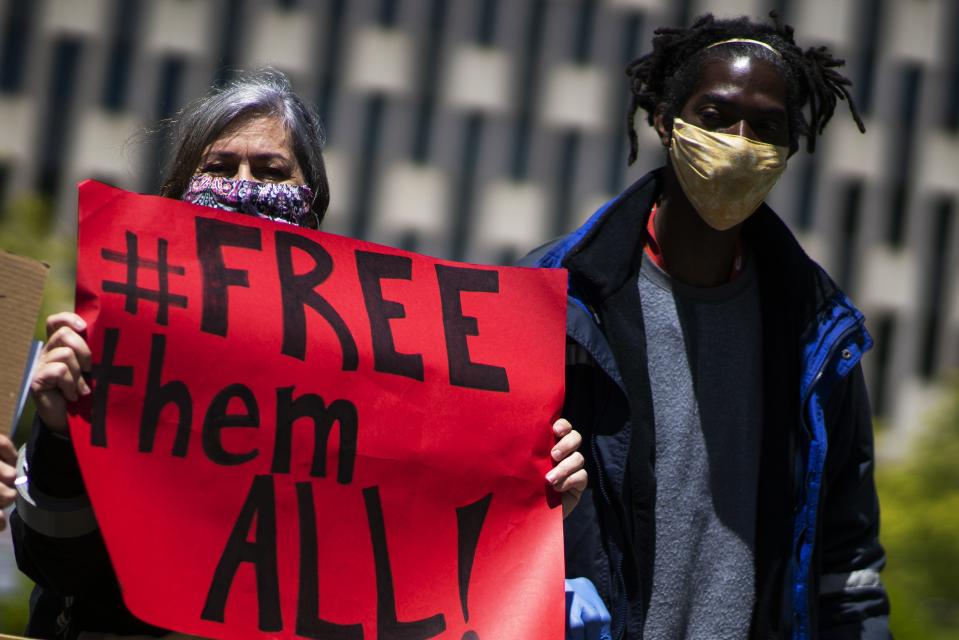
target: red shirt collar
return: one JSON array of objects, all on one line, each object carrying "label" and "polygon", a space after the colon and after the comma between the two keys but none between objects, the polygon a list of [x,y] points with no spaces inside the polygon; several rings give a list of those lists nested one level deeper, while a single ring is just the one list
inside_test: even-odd
[{"label": "red shirt collar", "polygon": [[[659,268],[668,273],[661,248],[656,238],[654,220],[658,210],[657,203],[654,203],[649,216],[647,226],[647,238],[644,246],[644,250],[646,254]],[[729,281],[733,281],[740,276],[744,268],[744,255],[742,238],[737,238],[735,258],[729,276]]]}]

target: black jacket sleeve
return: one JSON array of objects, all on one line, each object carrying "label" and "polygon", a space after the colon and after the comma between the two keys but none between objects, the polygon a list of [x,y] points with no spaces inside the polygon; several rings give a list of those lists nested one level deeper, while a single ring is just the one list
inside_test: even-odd
[{"label": "black jacket sleeve", "polygon": [[864,639],[877,640],[891,637],[888,628],[889,600],[880,579],[880,572],[885,564],[885,553],[879,541],[879,504],[874,481],[874,454],[871,412],[861,368],[857,365],[835,390],[826,407],[826,422],[830,429],[830,446],[827,454],[825,494],[822,514],[818,622],[820,637],[829,640]]},{"label": "black jacket sleeve", "polygon": [[[30,626],[34,629],[59,629],[57,637],[73,638],[81,631],[99,631],[117,634],[137,634],[160,635],[162,631],[135,618],[124,605],[119,585],[99,529],[78,536],[54,537],[31,528],[16,510],[10,518],[17,564],[21,570],[37,584],[38,590],[35,600],[47,603],[62,602],[63,607],[32,607]],[[38,420],[34,425],[27,451],[29,485],[34,489],[54,498],[65,499],[81,496],[86,493],[71,442],[54,436]],[[59,620],[34,620],[34,616],[55,617]]]}]

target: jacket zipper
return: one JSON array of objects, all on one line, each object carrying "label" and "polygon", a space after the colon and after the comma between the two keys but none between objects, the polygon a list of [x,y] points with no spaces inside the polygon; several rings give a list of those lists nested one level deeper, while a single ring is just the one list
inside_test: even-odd
[{"label": "jacket zipper", "polygon": [[805,418],[805,407],[813,390],[818,384],[822,378],[828,365],[833,360],[835,353],[839,348],[849,337],[860,329],[860,322],[853,319],[850,326],[842,332],[830,347],[826,357],[818,369],[816,374],[806,391],[802,399],[801,410],[801,423],[807,435],[811,438],[811,432]]},{"label": "jacket zipper", "polygon": [[[860,322],[853,320],[850,326],[844,330],[833,342],[829,349],[827,354],[803,396],[800,408],[800,422],[807,439],[805,443],[807,447],[813,438],[812,430],[806,419],[807,404],[814,390],[822,379],[827,368],[833,360],[838,349],[854,334],[860,330]],[[803,504],[806,498],[807,476],[809,471],[807,462],[807,467],[802,480],[802,492],[795,511],[798,516],[799,505]],[[809,536],[808,528],[805,526],[799,537],[804,540]],[[798,559],[798,555],[801,549],[793,547],[792,555]],[[808,614],[808,591],[807,594],[807,602],[804,607]],[[803,578],[808,582],[808,575]],[[797,612],[793,612],[794,617]]]}]

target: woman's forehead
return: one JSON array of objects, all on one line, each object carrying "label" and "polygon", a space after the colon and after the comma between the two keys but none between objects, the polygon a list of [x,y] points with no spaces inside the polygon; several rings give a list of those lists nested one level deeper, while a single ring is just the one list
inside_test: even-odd
[{"label": "woman's forehead", "polygon": [[291,151],[291,144],[289,132],[281,119],[273,115],[254,115],[236,119],[228,125],[223,130],[208,146],[207,152],[233,148],[252,147],[258,149],[280,149],[287,152]]}]

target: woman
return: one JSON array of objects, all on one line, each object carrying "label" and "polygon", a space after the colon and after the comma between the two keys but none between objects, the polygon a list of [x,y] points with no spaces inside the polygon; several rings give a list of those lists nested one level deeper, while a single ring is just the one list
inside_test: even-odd
[{"label": "woman", "polygon": [[[15,468],[17,456],[16,450],[10,438],[0,432],[0,509],[4,509],[13,503],[16,493],[13,488],[15,479]],[[0,532],[4,531],[7,525],[6,514],[0,510]]]},{"label": "woman", "polygon": [[[19,566],[39,584],[31,600],[31,620],[28,634],[40,638],[104,638],[102,634],[162,636],[165,632],[136,619],[124,606],[115,577],[87,501],[68,434],[66,404],[92,392],[82,376],[91,368],[91,352],[83,337],[86,325],[77,314],[64,312],[47,319],[47,340],[30,386],[39,416],[25,453],[29,491],[40,505],[39,496],[51,498],[60,511],[53,515],[22,499],[12,520]],[[245,76],[184,108],[172,127],[175,152],[160,194],[189,202],[309,227],[318,227],[329,203],[329,190],[322,155],[323,132],[319,120],[292,90],[286,77],[276,71],[265,71]],[[547,478],[564,497],[564,513],[572,508],[587,484],[582,457],[577,451],[581,437],[562,419],[552,426],[559,441],[552,451],[557,464]]]}]

